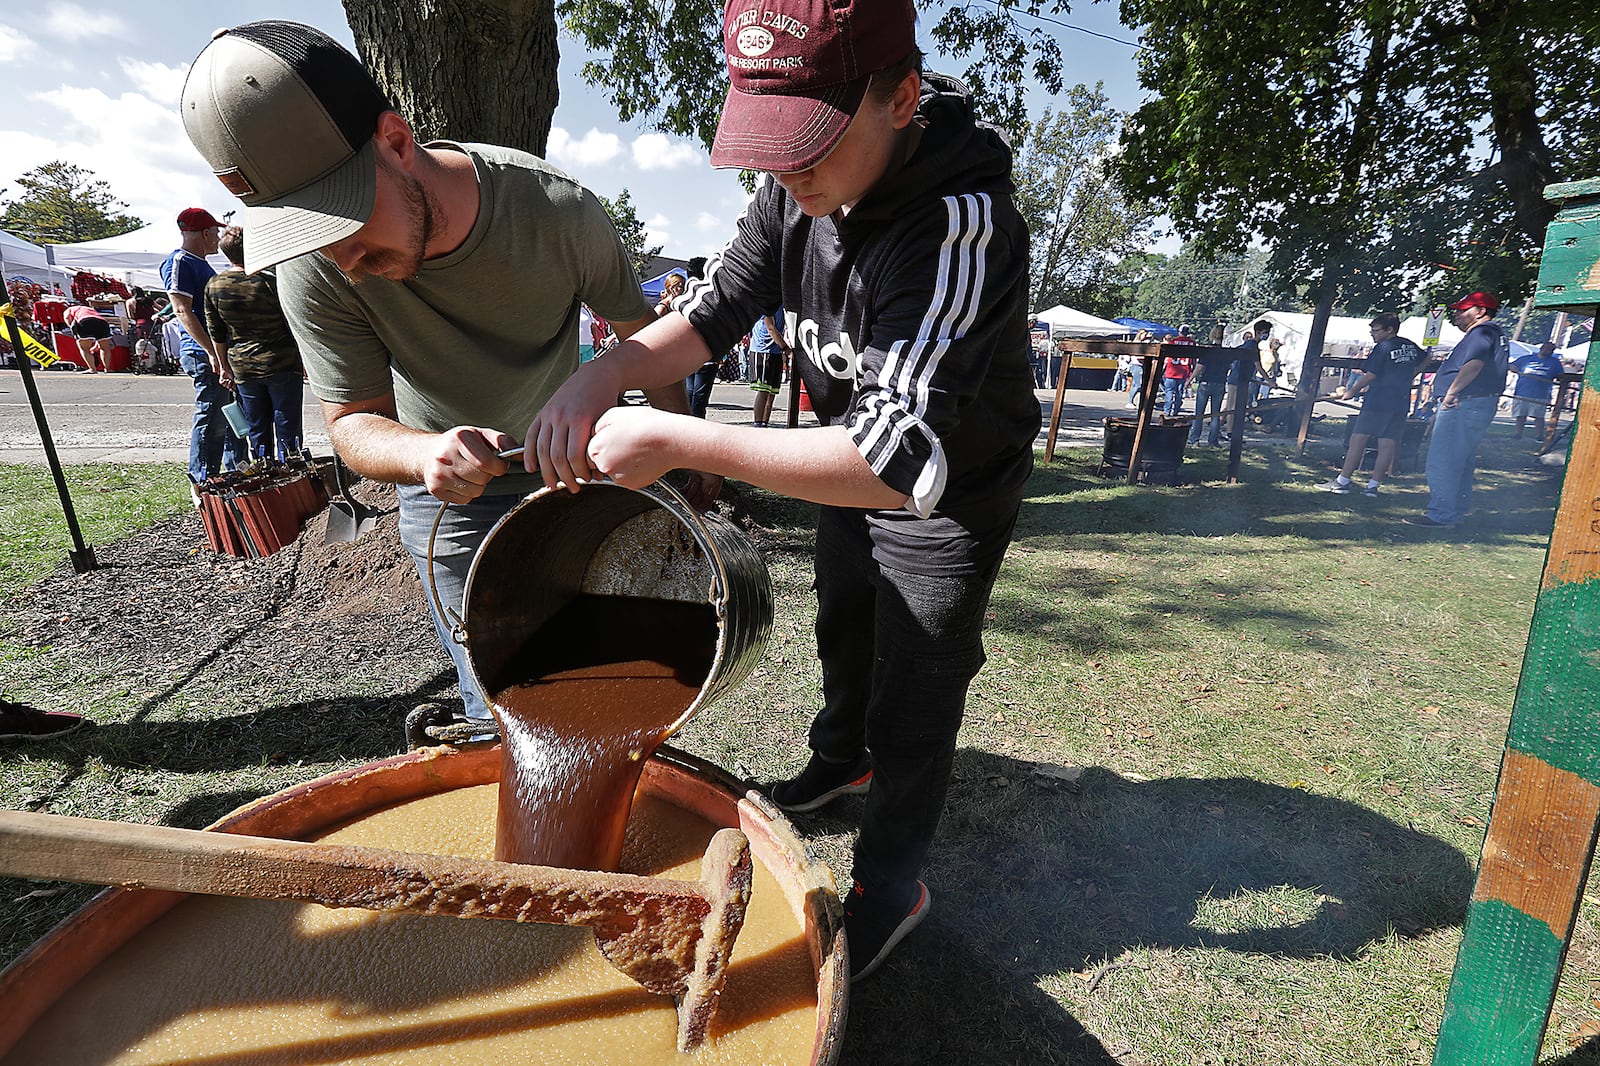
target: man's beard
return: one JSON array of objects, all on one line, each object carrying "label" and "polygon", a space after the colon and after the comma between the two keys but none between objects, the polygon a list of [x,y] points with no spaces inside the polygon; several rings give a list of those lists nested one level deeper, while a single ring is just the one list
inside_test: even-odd
[{"label": "man's beard", "polygon": [[404,249],[384,249],[364,255],[348,272],[341,271],[352,284],[358,284],[370,277],[381,277],[395,281],[409,281],[417,278],[424,260],[426,249],[440,223],[442,210],[435,197],[426,190],[418,179],[385,163],[380,159],[379,166],[390,174],[401,193],[405,214],[412,237],[411,244]]}]

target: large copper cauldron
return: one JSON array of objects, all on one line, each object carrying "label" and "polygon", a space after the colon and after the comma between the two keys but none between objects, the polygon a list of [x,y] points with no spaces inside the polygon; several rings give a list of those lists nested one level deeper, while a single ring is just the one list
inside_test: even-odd
[{"label": "large copper cauldron", "polygon": [[[229,1046],[226,1034],[202,1054],[166,1055],[150,1034],[190,1009],[160,987],[117,988],[109,997],[100,983],[114,953],[147,951],[203,973],[202,988],[253,1003],[219,948],[196,950],[193,960],[173,959],[173,942],[160,936],[164,921],[184,917],[185,909],[259,904],[146,890],[116,889],[104,892],[46,936],[0,976],[0,1064],[104,1062],[106,1056],[82,1050],[93,1045],[121,1053],[136,1045],[145,1062],[225,1063],[391,1061],[369,1038],[271,1028],[269,1045]],[[794,973],[810,974],[816,993],[770,1008],[735,1010],[726,998],[708,1045],[696,1056],[705,1062],[769,1061],[766,1050],[729,1054],[740,1045],[739,1026],[764,1023],[779,1007],[806,1013],[785,1015],[801,1037],[798,1061],[828,1065],[837,1059],[845,1019],[848,983],[842,924],[834,883],[826,868],[811,862],[785,819],[761,797],[710,764],[664,747],[646,765],[638,791],[639,802],[699,826],[735,826],[747,834],[756,862],[771,876],[766,887],[782,896],[784,922],[793,921],[793,948],[746,957],[746,976],[771,972],[775,956]],[[306,840],[365,815],[428,797],[449,800],[448,792],[496,783],[501,763],[498,745],[474,750],[427,749],[337,773],[258,800],[215,823],[213,830]],[[671,1002],[634,987],[547,1005],[510,1011],[491,994],[467,1000],[468,1018],[442,1025],[407,1022],[406,1049],[420,1048],[436,1062],[482,1062],[474,1040],[501,1027],[567,1025],[592,1010],[608,1016],[627,1010],[665,1010],[671,1031]],[[444,923],[445,938],[536,935],[541,928],[581,937],[585,931],[437,917],[392,917],[381,922]],[[471,968],[471,980],[498,992],[491,954],[464,947],[450,965]],[[317,982],[338,982],[342,969],[370,966],[370,955],[312,960]],[[131,999],[151,1016],[130,1018],[105,1008],[105,999]],[[356,1001],[339,1007],[386,1021],[382,1006]],[[378,925],[380,941],[408,935],[408,926]],[[727,994],[732,995],[742,959],[736,946]],[[308,907],[303,910],[338,916],[357,913]],[[435,990],[423,983],[419,998],[431,1002]],[[45,1033],[56,1033],[48,1047],[38,1047]],[[620,1061],[637,1062],[643,1057],[631,1053]]]}]

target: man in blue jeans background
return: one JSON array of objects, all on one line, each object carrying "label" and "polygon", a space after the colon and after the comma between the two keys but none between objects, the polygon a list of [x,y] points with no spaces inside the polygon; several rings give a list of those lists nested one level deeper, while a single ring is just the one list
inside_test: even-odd
[{"label": "man in blue jeans background", "polygon": [[217,273],[205,257],[218,252],[221,223],[204,208],[188,208],[176,217],[182,243],[161,265],[160,272],[183,336],[177,358],[180,366],[193,381],[196,397],[188,469],[192,481],[199,483],[237,464],[237,438],[233,435],[221,410],[233,400],[231,373],[219,360],[204,322],[204,295],[206,283]]},{"label": "man in blue jeans background", "polygon": [[1425,514],[1403,518],[1407,524],[1431,528],[1453,528],[1462,521],[1470,510],[1476,455],[1481,439],[1494,419],[1500,395],[1504,391],[1509,365],[1509,341],[1503,329],[1492,320],[1500,305],[1494,295],[1475,291],[1450,306],[1455,324],[1466,333],[1432,379],[1431,394],[1440,403],[1434,421],[1426,466],[1430,498]]}]

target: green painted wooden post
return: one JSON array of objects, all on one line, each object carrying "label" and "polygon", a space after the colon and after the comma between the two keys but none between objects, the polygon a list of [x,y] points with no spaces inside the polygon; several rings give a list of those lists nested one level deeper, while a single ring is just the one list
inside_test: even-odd
[{"label": "green painted wooden post", "polygon": [[[1600,828],[1600,357],[1600,345],[1591,344],[1566,472],[1509,727],[1493,809],[1434,1056],[1435,1066],[1522,1066],[1536,1062]],[[1594,314],[1600,299],[1600,179],[1547,187],[1545,196],[1563,206],[1547,232],[1536,298],[1537,306]]]}]

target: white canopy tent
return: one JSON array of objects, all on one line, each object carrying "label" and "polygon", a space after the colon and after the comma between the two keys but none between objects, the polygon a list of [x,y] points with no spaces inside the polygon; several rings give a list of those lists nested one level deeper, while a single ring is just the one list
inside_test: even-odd
[{"label": "white canopy tent", "polygon": [[60,283],[65,287],[70,275],[51,266],[47,249],[7,232],[0,231],[0,256],[4,261],[3,275],[7,282],[23,275],[35,283],[45,285]]},{"label": "white canopy tent", "polygon": [[1035,312],[1032,317],[1033,321],[1048,323],[1053,338],[1066,337],[1078,338],[1099,337],[1122,337],[1129,331],[1121,324],[1093,316],[1059,304],[1046,310]]},{"label": "white canopy tent", "polygon": [[[159,272],[161,264],[179,244],[179,233],[171,224],[153,224],[118,236],[97,241],[49,246],[55,264],[69,272],[84,270],[116,278],[127,283],[160,290],[164,288]],[[219,273],[230,265],[224,256],[216,254],[207,259]]]}]

